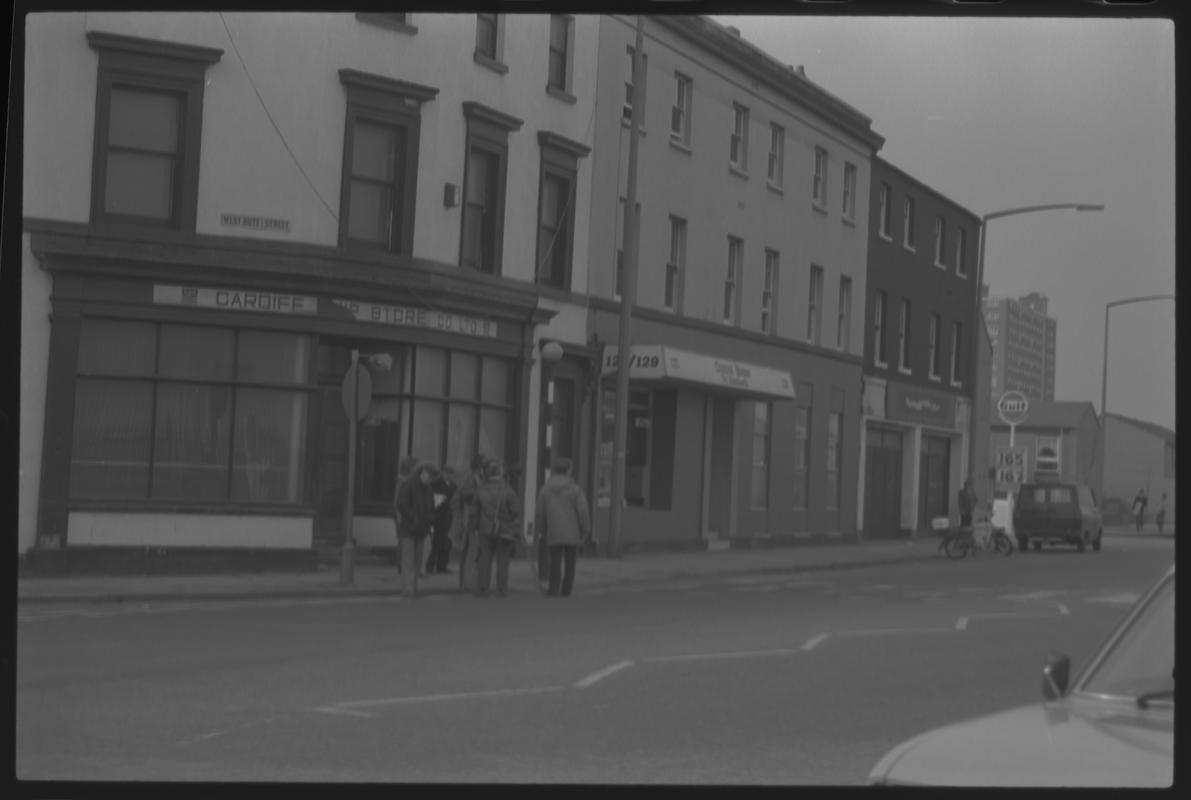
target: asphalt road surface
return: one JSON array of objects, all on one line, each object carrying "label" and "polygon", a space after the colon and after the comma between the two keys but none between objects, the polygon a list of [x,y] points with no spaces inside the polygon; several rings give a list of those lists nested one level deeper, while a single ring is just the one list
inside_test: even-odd
[{"label": "asphalt road surface", "polygon": [[796,574],[696,580],[584,594],[581,567],[575,595],[567,600],[526,595],[481,600],[466,596],[222,602],[22,607],[18,610],[17,776],[34,780],[679,784],[858,784],[887,748],[928,728],[1040,698],[1042,660],[1050,650],[1065,651],[1079,667],[1143,590],[1174,560],[1171,541],[1116,539],[1100,553],[1048,552]]}]

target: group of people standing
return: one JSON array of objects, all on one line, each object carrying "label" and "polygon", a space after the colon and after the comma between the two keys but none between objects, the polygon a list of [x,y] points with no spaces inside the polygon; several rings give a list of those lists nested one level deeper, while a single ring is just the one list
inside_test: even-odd
[{"label": "group of people standing", "polygon": [[[1136,529],[1139,532],[1144,528],[1145,514],[1149,501],[1146,491],[1143,487],[1135,496],[1131,509],[1135,521]],[[1163,534],[1166,512],[1166,494],[1162,493],[1154,518],[1158,532]]]},{"label": "group of people standing", "polygon": [[[460,551],[459,589],[482,597],[491,595],[492,567],[496,565],[496,597],[508,595],[508,571],[522,527],[522,502],[506,478],[506,468],[497,460],[478,455],[462,479],[452,466],[438,467],[409,456],[400,462],[394,504],[398,544],[397,567],[402,579],[402,593],[411,598],[417,594],[418,579],[436,573],[448,573],[452,550]],[[572,478],[569,459],[555,459],[550,476],[539,493],[535,514],[536,536],[549,552],[547,594],[567,596],[572,592],[577,551],[591,536],[590,512],[584,494]],[[424,567],[422,562],[428,540],[430,544]]]}]

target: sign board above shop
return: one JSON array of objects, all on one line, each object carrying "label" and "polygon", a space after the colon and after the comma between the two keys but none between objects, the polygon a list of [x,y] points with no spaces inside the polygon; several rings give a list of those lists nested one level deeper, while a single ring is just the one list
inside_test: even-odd
[{"label": "sign board above shop", "polygon": [[[755,398],[794,400],[795,393],[791,376],[786,371],[703,354],[699,354],[664,345],[632,345],[630,349],[629,378],[636,380],[656,380],[742,395]],[[602,373],[606,376],[617,372],[618,348],[614,345],[605,345]]]},{"label": "sign board above shop", "polygon": [[484,338],[498,338],[498,327],[496,322],[482,318],[468,317],[434,309],[395,306],[338,299],[333,299],[332,303],[349,312],[358,321],[399,326],[424,328],[444,332]]},{"label": "sign board above shop", "polygon": [[956,424],[956,401],[954,397],[943,393],[895,382],[889,382],[886,388],[886,419],[921,424],[950,429],[954,429]]},{"label": "sign board above shop", "polygon": [[158,284],[153,286],[153,303],[161,305],[175,305],[216,309],[288,314],[318,314],[317,297],[280,292],[238,289],[163,285]]}]

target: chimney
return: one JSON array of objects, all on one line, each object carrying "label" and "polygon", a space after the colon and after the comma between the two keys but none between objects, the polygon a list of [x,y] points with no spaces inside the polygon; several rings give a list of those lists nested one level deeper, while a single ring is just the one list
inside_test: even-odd
[{"label": "chimney", "polygon": [[804,65],[800,64],[796,66],[796,71],[799,76],[805,78],[806,76]]}]

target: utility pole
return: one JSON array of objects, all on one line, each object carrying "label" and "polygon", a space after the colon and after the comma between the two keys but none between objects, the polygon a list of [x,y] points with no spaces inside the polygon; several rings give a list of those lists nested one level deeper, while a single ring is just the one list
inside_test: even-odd
[{"label": "utility pole", "polygon": [[608,557],[619,557],[619,538],[625,494],[624,487],[626,467],[627,412],[629,388],[629,370],[632,311],[635,301],[639,235],[637,207],[637,170],[640,130],[644,113],[645,93],[645,78],[643,66],[644,16],[638,14],[632,64],[632,108],[624,227],[625,233],[624,273],[621,294],[616,382],[616,405],[614,451],[612,471],[611,503],[607,543]]}]

